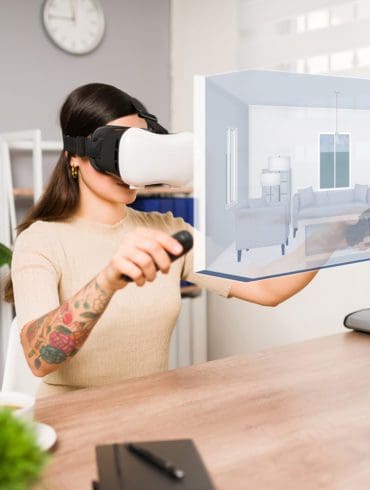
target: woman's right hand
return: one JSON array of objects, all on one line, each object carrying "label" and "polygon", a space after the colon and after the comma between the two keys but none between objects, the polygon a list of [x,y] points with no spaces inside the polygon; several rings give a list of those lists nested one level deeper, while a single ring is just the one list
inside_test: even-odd
[{"label": "woman's right hand", "polygon": [[168,273],[171,265],[171,261],[167,252],[177,256],[180,255],[183,249],[182,245],[168,234],[159,230],[143,227],[139,227],[125,234],[117,251],[106,266],[99,275],[101,280],[110,291],[115,291],[124,287],[129,283],[120,277],[125,274],[131,278],[139,286],[143,286],[147,281],[151,282],[155,279],[157,272],[156,263],[159,270],[163,273]]}]

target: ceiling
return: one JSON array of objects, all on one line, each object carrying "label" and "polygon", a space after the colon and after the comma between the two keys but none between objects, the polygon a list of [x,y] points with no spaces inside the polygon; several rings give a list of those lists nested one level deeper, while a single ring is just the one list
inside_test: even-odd
[{"label": "ceiling", "polygon": [[364,79],[353,77],[322,75],[314,75],[273,71],[249,70],[206,76],[206,87],[216,86],[246,105],[261,105],[330,108],[336,108],[336,91],[338,94],[338,108],[365,110],[370,110],[370,79]]}]

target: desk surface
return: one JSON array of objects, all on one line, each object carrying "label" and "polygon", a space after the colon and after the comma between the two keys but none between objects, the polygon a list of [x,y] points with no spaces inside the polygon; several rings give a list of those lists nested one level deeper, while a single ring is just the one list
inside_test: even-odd
[{"label": "desk surface", "polygon": [[120,441],[137,440],[188,438],[194,439],[218,489],[264,490],[369,489],[370,478],[370,336],[350,332],[242,356],[238,356],[142,378],[135,379],[97,389],[89,389],[42,399],[37,402],[36,418],[55,427],[59,436],[53,460],[46,473],[45,480],[48,489],[91,489],[91,480],[96,477],[95,445]]}]

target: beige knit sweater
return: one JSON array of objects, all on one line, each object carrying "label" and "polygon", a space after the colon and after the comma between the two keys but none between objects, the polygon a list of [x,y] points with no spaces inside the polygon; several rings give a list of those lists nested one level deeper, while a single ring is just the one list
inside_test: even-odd
[{"label": "beige knit sweater", "polygon": [[[169,274],[158,273],[156,279],[139,288],[134,282],[116,292],[80,351],[55,371],[44,377],[38,396],[90,386],[97,386],[127,378],[159,372],[167,369],[170,337],[181,307],[180,278],[191,281],[227,298],[232,281],[193,273],[193,251],[172,263]],[[19,327],[58,307],[62,302],[75,294],[105,267],[117,249],[124,234],[138,226],[145,226],[162,230],[170,234],[184,228],[194,233],[194,229],[181,218],[174,218],[172,213],[141,212],[128,207],[124,219],[113,225],[98,223],[81,218],[75,218],[62,222],[37,221],[17,237],[14,249],[11,270],[14,291],[16,315]]]}]

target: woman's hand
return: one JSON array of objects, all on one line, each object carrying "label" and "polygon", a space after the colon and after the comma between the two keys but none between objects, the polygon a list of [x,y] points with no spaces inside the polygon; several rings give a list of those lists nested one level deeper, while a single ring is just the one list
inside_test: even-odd
[{"label": "woman's hand", "polygon": [[182,252],[183,248],[180,243],[169,235],[161,231],[144,227],[139,227],[125,235],[117,251],[108,264],[99,275],[99,280],[103,283],[105,287],[113,291],[121,289],[129,283],[121,278],[122,274],[129,276],[138,286],[142,286],[148,281],[152,282],[155,278],[157,273],[157,268],[163,273],[168,273],[171,263],[167,251],[177,256]]}]

